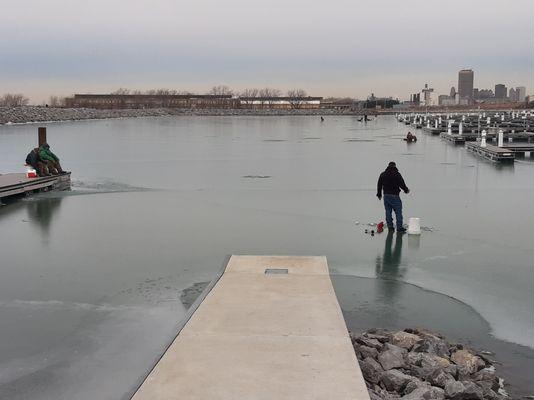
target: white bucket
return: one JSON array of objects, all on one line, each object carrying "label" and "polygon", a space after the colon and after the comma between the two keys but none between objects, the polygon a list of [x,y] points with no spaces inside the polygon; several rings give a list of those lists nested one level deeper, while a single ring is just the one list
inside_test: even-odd
[{"label": "white bucket", "polygon": [[409,217],[408,228],[407,233],[411,235],[420,235],[421,233],[420,222],[420,218],[412,217],[410,219]]}]

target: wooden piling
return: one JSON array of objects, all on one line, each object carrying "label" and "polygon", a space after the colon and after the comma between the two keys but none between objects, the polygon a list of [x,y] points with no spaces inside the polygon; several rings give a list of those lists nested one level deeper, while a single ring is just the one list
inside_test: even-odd
[{"label": "wooden piling", "polygon": [[43,145],[43,144],[47,142],[47,138],[46,127],[39,127],[38,130],[38,145],[39,147]]}]

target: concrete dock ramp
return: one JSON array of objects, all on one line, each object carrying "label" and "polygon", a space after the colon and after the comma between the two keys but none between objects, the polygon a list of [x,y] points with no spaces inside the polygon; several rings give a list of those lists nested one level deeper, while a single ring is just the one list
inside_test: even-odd
[{"label": "concrete dock ramp", "polygon": [[243,399],[273,400],[278,399],[320,399],[339,400],[370,399],[348,335],[345,323],[330,280],[326,257],[296,257],[232,256],[223,275],[203,301],[134,396],[133,400],[210,399],[232,400]]}]

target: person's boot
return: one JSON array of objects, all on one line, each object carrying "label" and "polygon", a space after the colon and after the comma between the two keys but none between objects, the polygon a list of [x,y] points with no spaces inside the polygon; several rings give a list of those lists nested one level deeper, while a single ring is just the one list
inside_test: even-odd
[{"label": "person's boot", "polygon": [[399,228],[397,228],[397,232],[400,233],[406,233],[407,231],[407,229],[403,227]]}]

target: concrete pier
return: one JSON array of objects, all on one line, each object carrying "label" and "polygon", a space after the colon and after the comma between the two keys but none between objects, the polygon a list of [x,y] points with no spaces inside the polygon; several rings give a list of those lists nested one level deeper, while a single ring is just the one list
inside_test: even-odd
[{"label": "concrete pier", "polygon": [[222,276],[196,310],[158,363],[134,395],[133,400],[212,399],[230,400],[237,399],[295,399],[370,400],[329,275],[326,257],[232,256]]}]

